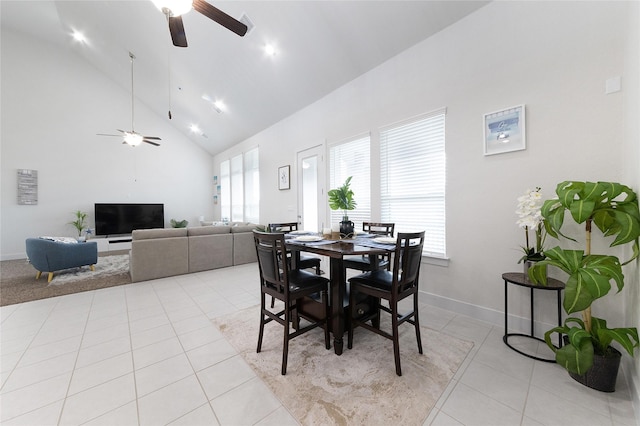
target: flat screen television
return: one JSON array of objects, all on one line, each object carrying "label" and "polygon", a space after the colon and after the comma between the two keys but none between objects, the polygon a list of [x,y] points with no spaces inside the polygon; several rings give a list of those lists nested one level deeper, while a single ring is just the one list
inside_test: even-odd
[{"label": "flat screen television", "polygon": [[95,203],[95,216],[96,235],[106,236],[115,235],[131,234],[133,230],[138,229],[164,228],[164,204],[117,203]]}]

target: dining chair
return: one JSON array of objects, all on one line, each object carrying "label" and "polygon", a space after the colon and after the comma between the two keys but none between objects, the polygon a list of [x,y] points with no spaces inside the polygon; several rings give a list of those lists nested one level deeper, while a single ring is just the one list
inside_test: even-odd
[{"label": "dining chair", "polygon": [[[306,255],[300,254],[300,261],[298,264],[298,269],[306,269],[315,268],[317,276],[321,274],[320,263],[321,265],[321,259],[317,257]],[[294,231],[298,231],[298,222],[293,222],[291,223],[273,223],[269,224],[269,228],[271,232],[282,232],[286,234]]]},{"label": "dining chair", "polygon": [[[265,324],[274,321],[284,326],[284,335],[281,374],[286,375],[289,341],[317,327],[322,327],[324,331],[325,345],[326,349],[330,349],[330,341],[328,321],[330,316],[328,299],[329,279],[303,270],[291,270],[287,262],[280,261],[286,254],[284,233],[267,233],[254,230],[254,238],[259,267],[261,296],[260,323],[257,347],[257,353],[261,352]],[[322,314],[315,317],[297,311],[297,302],[303,298],[312,299],[318,299],[323,308]],[[268,309],[265,302],[268,295],[283,302],[284,308],[278,312]],[[303,327],[299,321],[299,315],[309,322]]]},{"label": "dining chair", "polygon": [[[364,272],[373,270],[370,260],[370,256],[344,256],[343,263],[345,278],[347,269],[354,269]],[[394,233],[395,225],[394,223],[385,223],[363,222],[363,230],[365,233],[383,236],[393,237]],[[389,270],[390,266],[389,254],[378,256],[378,269],[385,269]]]},{"label": "dining chair", "polygon": [[[393,267],[391,271],[380,269],[355,276],[349,279],[350,287],[349,305],[350,319],[348,331],[348,349],[352,348],[354,327],[359,326],[378,334],[393,341],[394,357],[397,376],[402,376],[399,347],[399,326],[405,322],[414,325],[419,354],[423,354],[421,339],[418,310],[418,298],[419,276],[425,231],[414,233],[398,233],[395,250],[393,254]],[[368,316],[357,316],[356,305],[356,295],[367,295],[377,299],[377,306]],[[380,314],[380,310],[391,314],[391,333],[381,329],[379,323],[375,327],[375,322],[370,325],[365,322]],[[403,314],[399,312],[398,303],[408,297],[413,297],[413,305],[411,311]],[[383,299],[388,302],[389,308],[379,302]]]}]

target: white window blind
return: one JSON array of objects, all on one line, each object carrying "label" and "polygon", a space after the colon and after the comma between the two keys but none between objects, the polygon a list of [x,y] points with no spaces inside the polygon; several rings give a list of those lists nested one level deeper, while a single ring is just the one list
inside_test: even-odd
[{"label": "white window blind", "polygon": [[425,231],[425,254],[445,258],[446,252],[445,204],[446,161],[445,156],[445,110],[440,110],[404,123],[381,129],[381,216],[383,222],[394,222],[396,232],[410,232]]},{"label": "white window blind", "polygon": [[243,206],[244,200],[243,169],[243,156],[241,154],[231,158],[231,220],[235,222],[242,222],[244,218],[244,211]]},{"label": "white window blind", "polygon": [[231,216],[231,190],[230,167],[230,161],[226,160],[220,163],[220,183],[221,191],[220,195],[221,211],[221,221],[229,221]]},{"label": "white window blind", "polygon": [[244,202],[245,218],[246,222],[259,223],[259,204],[260,196],[259,173],[259,152],[257,147],[244,154],[244,176],[245,190],[244,194],[245,198]]},{"label": "white window blind", "polygon": [[[330,147],[329,159],[330,169],[330,190],[342,185],[348,177],[352,176],[350,188],[354,191],[354,198],[357,203],[356,210],[347,211],[349,220],[353,221],[356,230],[362,230],[362,221],[371,221],[370,156],[370,135],[364,137],[336,144]],[[341,223],[344,212],[340,210],[331,210],[331,223],[335,225]]]}]

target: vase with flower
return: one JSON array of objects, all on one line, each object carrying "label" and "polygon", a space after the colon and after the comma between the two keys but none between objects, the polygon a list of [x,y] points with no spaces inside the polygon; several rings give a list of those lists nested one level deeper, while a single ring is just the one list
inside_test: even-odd
[{"label": "vase with flower", "polygon": [[[524,229],[525,235],[525,246],[521,246],[525,254],[519,259],[518,264],[524,262],[524,273],[527,278],[529,269],[534,263],[545,259],[543,246],[546,235],[544,224],[544,219],[541,213],[541,209],[544,202],[540,186],[533,190],[528,189],[525,193],[517,199],[518,203],[516,213],[519,218],[516,223],[520,228]],[[530,231],[533,231],[535,235],[535,243],[530,242]]]}]

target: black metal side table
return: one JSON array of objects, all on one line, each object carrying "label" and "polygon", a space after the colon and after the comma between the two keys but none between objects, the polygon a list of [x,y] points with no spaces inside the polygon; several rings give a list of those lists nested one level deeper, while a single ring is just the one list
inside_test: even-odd
[{"label": "black metal side table", "polygon": [[[522,336],[544,342],[544,340],[534,336],[534,289],[557,291],[557,302],[558,324],[560,327],[562,324],[561,309],[561,293],[565,286],[563,282],[553,278],[548,278],[548,282],[547,286],[535,284],[524,273],[510,272],[501,274],[505,285],[505,332],[503,340],[508,347],[517,352],[528,357],[536,360],[555,363],[555,359],[551,359],[541,358],[524,352],[510,345],[508,341],[510,336]],[[519,333],[508,333],[508,284],[512,284],[530,288],[530,307],[531,311],[530,326],[530,335]],[[558,347],[562,347],[562,336],[558,337]]]}]

